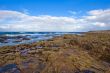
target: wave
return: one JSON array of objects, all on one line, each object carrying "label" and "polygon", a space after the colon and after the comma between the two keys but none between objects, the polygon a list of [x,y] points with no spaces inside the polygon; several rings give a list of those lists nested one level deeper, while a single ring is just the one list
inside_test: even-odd
[{"label": "wave", "polygon": [[0,38],[0,46],[13,45],[21,44],[25,44],[34,42],[42,40],[46,40],[52,38],[56,36],[60,36],[66,34],[79,34],[82,32],[0,32],[0,36],[3,36],[1,37]]}]

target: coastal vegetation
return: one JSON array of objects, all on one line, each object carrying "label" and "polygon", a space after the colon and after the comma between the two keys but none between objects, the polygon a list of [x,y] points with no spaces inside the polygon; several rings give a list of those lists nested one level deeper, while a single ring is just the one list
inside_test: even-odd
[{"label": "coastal vegetation", "polygon": [[[91,32],[84,33],[80,35],[72,34],[67,34],[62,36],[58,36],[48,40],[40,41],[35,43],[29,44],[24,44],[13,46],[6,46],[0,47],[0,73],[12,73],[17,71],[19,73],[110,73],[110,31],[99,31],[95,32],[91,31]],[[7,67],[7,65],[11,65],[10,64],[15,65],[17,66],[12,66],[12,68]],[[5,71],[3,68],[5,68],[6,67]]]}]

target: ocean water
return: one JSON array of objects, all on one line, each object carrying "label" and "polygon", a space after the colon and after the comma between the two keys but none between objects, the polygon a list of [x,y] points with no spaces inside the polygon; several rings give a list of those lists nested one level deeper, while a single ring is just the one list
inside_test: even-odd
[{"label": "ocean water", "polygon": [[66,34],[82,34],[82,32],[0,32],[0,47],[3,46],[14,45],[23,44],[27,44],[35,42],[42,40],[45,40],[50,39],[56,36],[60,36]]}]

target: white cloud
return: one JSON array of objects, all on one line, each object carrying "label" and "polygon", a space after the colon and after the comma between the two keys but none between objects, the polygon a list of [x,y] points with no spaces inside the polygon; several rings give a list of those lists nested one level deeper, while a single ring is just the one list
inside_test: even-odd
[{"label": "white cloud", "polygon": [[65,32],[72,31],[70,32],[81,31],[97,30],[102,29],[110,29],[110,9],[105,9],[107,10],[93,10],[89,11],[87,16],[83,16],[79,18],[68,17],[60,16],[59,17],[57,16],[44,15],[38,16],[31,16],[27,14],[16,11],[0,10],[0,31],[61,31],[59,32],[63,31],[67,31]]},{"label": "white cloud", "polygon": [[105,23],[95,22],[92,24],[94,25],[102,27],[105,27],[107,25]]},{"label": "white cloud", "polygon": [[101,10],[93,10],[88,12],[89,14],[89,16],[86,16],[86,20],[92,23],[98,23],[99,26],[105,25],[103,26],[109,26],[110,28],[110,9],[103,10],[99,9]]}]

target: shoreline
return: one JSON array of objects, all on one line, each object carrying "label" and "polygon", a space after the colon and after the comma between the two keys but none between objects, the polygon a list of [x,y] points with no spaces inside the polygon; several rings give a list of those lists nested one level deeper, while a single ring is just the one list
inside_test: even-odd
[{"label": "shoreline", "polygon": [[81,34],[81,32],[34,32],[32,33],[31,31],[31,35],[29,32],[26,32],[19,34],[16,32],[17,33],[13,32],[9,32],[11,33],[4,32],[4,35],[0,35],[0,46],[12,46],[22,44],[29,44],[37,41],[46,40],[50,39],[57,36],[61,36],[67,34]]},{"label": "shoreline", "polygon": [[[30,44],[24,44],[13,46],[8,46],[0,47],[0,68],[2,68],[6,66],[11,64],[15,66],[14,68],[17,66],[16,70],[22,73],[23,70],[24,72],[25,73],[39,72],[42,73],[53,73],[53,70],[55,73],[58,71],[60,73],[64,71],[67,73],[83,72],[88,71],[92,73],[105,73],[103,72],[109,73],[110,71],[110,58],[109,60],[110,54],[109,55],[110,51],[110,34],[106,33],[84,33],[84,35],[79,35],[71,34],[73,35],[67,34],[62,36],[58,36],[51,39],[46,40],[37,42]],[[8,71],[10,70],[5,70]],[[26,63],[26,67],[25,65]]]}]

